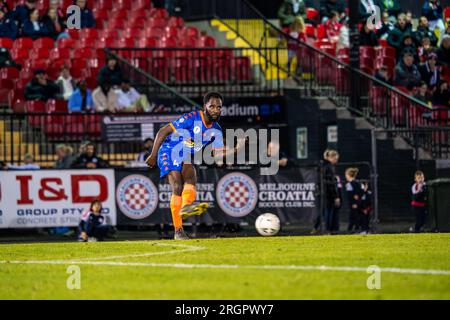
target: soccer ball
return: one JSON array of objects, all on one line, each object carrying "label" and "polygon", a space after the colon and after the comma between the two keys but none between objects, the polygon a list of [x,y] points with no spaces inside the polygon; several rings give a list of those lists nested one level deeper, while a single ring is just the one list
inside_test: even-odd
[{"label": "soccer ball", "polygon": [[275,215],[271,213],[265,213],[261,215],[256,219],[255,224],[256,229],[260,235],[265,236],[273,236],[277,234],[279,232],[280,228],[280,222],[279,218]]}]

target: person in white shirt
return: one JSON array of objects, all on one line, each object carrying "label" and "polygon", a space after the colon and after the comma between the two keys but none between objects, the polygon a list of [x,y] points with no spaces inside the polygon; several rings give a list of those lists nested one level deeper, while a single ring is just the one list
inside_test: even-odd
[{"label": "person in white shirt", "polygon": [[34,157],[30,154],[26,154],[24,157],[24,164],[20,166],[19,166],[8,164],[7,167],[8,170],[39,170],[40,168],[40,166],[35,163],[34,162]]},{"label": "person in white shirt", "polygon": [[124,79],[119,90],[117,90],[117,107],[119,112],[150,112],[150,106],[147,97],[137,92],[137,90],[130,85],[130,80]]},{"label": "person in white shirt", "polygon": [[62,99],[68,101],[74,91],[75,91],[76,87],[76,83],[75,81],[70,74],[70,70],[67,66],[63,66],[61,69],[60,75],[58,79],[56,80],[56,84],[59,86]]},{"label": "person in white shirt", "polygon": [[117,96],[116,92],[109,83],[106,82],[94,90],[92,94],[92,98],[94,103],[94,107],[96,112],[109,112],[114,113],[120,111],[117,106]]}]

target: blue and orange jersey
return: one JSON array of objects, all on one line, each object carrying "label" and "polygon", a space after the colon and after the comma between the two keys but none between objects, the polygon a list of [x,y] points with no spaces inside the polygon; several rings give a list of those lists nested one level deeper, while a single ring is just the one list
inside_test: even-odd
[{"label": "blue and orange jersey", "polygon": [[183,147],[189,150],[191,154],[199,151],[204,147],[212,143],[213,149],[222,149],[224,146],[222,129],[220,125],[216,122],[208,126],[206,125],[203,113],[200,111],[192,111],[194,112],[187,113],[183,115],[178,119],[170,123],[169,124],[173,130],[173,131],[164,141],[161,147],[165,149],[172,149],[180,143],[184,143]]}]

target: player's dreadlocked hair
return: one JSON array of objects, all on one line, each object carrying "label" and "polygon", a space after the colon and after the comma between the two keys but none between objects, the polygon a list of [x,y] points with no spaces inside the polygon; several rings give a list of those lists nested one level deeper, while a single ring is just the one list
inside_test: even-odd
[{"label": "player's dreadlocked hair", "polygon": [[208,103],[209,102],[211,98],[215,98],[220,99],[224,104],[224,100],[223,95],[217,92],[209,92],[205,94],[203,101],[204,105]]}]

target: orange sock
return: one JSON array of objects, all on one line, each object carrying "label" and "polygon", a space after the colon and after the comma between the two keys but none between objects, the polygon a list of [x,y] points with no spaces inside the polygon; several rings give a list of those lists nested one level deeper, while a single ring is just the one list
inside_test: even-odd
[{"label": "orange sock", "polygon": [[180,211],[182,206],[182,197],[180,196],[172,195],[170,203],[171,212],[174,226],[175,230],[178,230],[182,228],[182,220],[180,215]]},{"label": "orange sock", "polygon": [[190,184],[185,184],[183,189],[182,196],[182,207],[192,204],[195,201],[196,197],[196,188],[194,185]]}]

